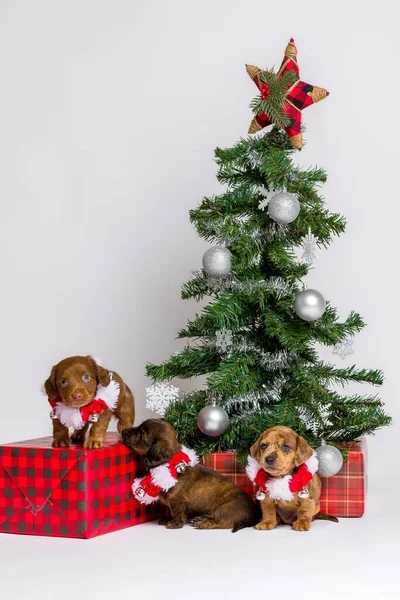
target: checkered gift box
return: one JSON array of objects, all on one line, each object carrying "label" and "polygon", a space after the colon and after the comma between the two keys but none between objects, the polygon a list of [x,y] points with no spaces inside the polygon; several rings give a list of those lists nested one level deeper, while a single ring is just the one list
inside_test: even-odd
[{"label": "checkered gift box", "polygon": [[219,452],[208,454],[203,457],[203,464],[206,466],[219,472],[230,479],[239,487],[248,493],[249,495],[254,497],[257,490],[257,488],[249,479],[245,471],[245,467],[242,463],[238,462],[236,451],[228,451],[226,452]]},{"label": "checkered gift box", "polygon": [[[366,469],[366,444],[365,439],[345,446],[348,450],[348,457],[341,470],[337,475],[327,478],[322,478],[321,511],[339,517],[360,517],[364,514],[367,478]],[[232,452],[214,453],[206,455],[203,460],[205,466],[212,468],[229,478],[237,485],[252,496],[255,497],[256,487],[247,477],[244,465],[238,462],[236,453]]]},{"label": "checkered gift box", "polygon": [[144,506],[138,503],[132,494],[131,485],[134,478],[141,476],[142,464],[139,457],[134,456],[128,448],[120,443],[118,434],[108,433],[103,448],[96,450],[86,450],[80,446],[62,449],[51,448],[52,438],[48,437],[0,446],[0,532],[83,538],[90,538],[157,518],[158,506]]},{"label": "checkered gift box", "polygon": [[367,450],[366,439],[349,444],[343,446],[348,449],[348,456],[341,470],[337,475],[327,478],[321,478],[322,484],[322,491],[320,503],[322,511],[338,517],[362,517],[365,511],[365,507],[367,484]]}]

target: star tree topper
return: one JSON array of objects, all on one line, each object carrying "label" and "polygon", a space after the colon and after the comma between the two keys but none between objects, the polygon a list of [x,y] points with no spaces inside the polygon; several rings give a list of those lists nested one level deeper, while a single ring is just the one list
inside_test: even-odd
[{"label": "star tree topper", "polygon": [[297,58],[297,50],[292,37],[285,50],[285,55],[278,73],[271,71],[264,71],[255,66],[246,65],[247,72],[260,91],[260,96],[255,99],[251,106],[256,115],[252,120],[249,130],[250,135],[256,132],[273,123],[284,128],[287,133],[294,148],[301,149],[303,145],[301,129],[302,113],[303,109],[325,98],[330,93],[326,90],[312,85],[300,80]]}]

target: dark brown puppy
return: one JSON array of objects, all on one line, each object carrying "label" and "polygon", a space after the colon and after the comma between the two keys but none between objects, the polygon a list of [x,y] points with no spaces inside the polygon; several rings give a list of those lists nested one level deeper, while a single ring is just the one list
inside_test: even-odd
[{"label": "dark brown puppy", "polygon": [[[74,356],[63,360],[53,367],[49,376],[44,385],[47,396],[51,399],[60,396],[64,404],[71,407],[80,408],[90,403],[95,397],[98,383],[104,386],[110,385],[110,371],[102,367],[90,356]],[[83,428],[73,433],[71,439],[68,429],[57,420],[53,420],[53,447],[69,447],[72,441],[84,444],[85,448],[92,449],[102,447],[107,429],[113,412],[106,409],[99,417],[98,421],[92,424],[87,439],[85,439],[90,423],[86,424]],[[134,399],[131,391],[118,374],[113,371],[113,378],[120,386],[118,402],[114,414],[118,421],[117,427],[119,432],[133,425],[134,421]]]},{"label": "dark brown puppy", "polygon": [[[309,459],[313,453],[312,449],[303,438],[288,427],[276,426],[263,432],[250,450],[250,454],[271,477],[282,477],[293,474],[296,468]],[[301,531],[309,530],[313,519],[320,518],[337,521],[337,519],[321,513],[319,500],[321,491],[321,482],[318,475],[314,474],[312,479],[307,486],[309,497],[301,499],[296,492],[292,501],[273,500],[268,495],[261,501],[262,515],[262,520],[256,525],[256,529],[263,530],[269,530],[275,528],[279,522],[291,524],[294,530]]]},{"label": "dark brown puppy", "polygon": [[[160,501],[166,505],[169,515],[160,523],[171,529],[181,528],[187,518],[192,519],[194,527],[198,529],[230,529],[234,531],[254,525],[259,521],[261,513],[256,503],[243,491],[222,475],[201,465],[188,468],[178,476],[178,483],[167,492],[160,494]],[[125,444],[139,454],[145,457],[144,461],[147,468],[152,468],[164,463],[180,450],[181,446],[177,440],[174,428],[166,421],[155,419],[150,419],[143,422],[140,426],[128,429],[122,432],[122,439]]]}]

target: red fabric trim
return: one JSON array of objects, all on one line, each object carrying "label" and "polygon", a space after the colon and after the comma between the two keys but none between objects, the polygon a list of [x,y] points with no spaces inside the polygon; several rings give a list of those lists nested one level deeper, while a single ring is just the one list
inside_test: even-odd
[{"label": "red fabric trim", "polygon": [[[180,449],[166,464],[170,472],[171,476],[177,479],[178,475],[177,466],[183,462],[186,466],[190,465],[190,459],[188,455],[181,450]],[[139,487],[143,489],[148,496],[155,497],[165,490],[153,483],[151,471],[148,475],[143,478],[140,482]]]},{"label": "red fabric trim", "polygon": [[300,491],[312,480],[313,476],[311,472],[308,469],[307,465],[304,462],[298,469],[296,473],[292,477],[289,483],[289,488],[291,492],[295,493]]},{"label": "red fabric trim", "polygon": [[[87,422],[92,414],[96,414],[99,415],[110,407],[101,399],[95,399],[87,405],[79,408],[81,416],[83,422]],[[60,396],[55,397],[57,398],[52,399],[48,398],[48,401],[53,410],[59,403],[63,402]]]},{"label": "red fabric trim", "polygon": [[[313,476],[311,472],[308,469],[307,465],[304,463],[298,468],[297,472],[293,474],[289,482],[289,488],[292,493],[295,493],[300,491],[312,480]],[[267,493],[266,484],[270,476],[264,470],[260,468],[256,475],[254,479],[254,483],[259,487],[260,491]]]},{"label": "red fabric trim", "polygon": [[269,477],[267,473],[262,469],[260,469],[257,473],[257,474],[254,480],[254,483],[259,486],[259,487],[261,491],[266,492],[266,484]]}]

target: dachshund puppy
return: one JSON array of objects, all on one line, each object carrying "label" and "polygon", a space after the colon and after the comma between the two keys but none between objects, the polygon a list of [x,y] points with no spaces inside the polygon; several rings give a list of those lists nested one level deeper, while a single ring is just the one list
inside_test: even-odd
[{"label": "dachshund puppy", "polygon": [[[159,500],[167,507],[168,515],[166,519],[159,522],[170,529],[181,528],[187,518],[192,520],[194,527],[198,529],[230,529],[234,532],[240,529],[254,525],[259,521],[261,514],[259,507],[247,494],[228,479],[209,468],[197,464],[192,467],[188,466],[184,471],[177,476],[177,483],[166,492],[160,493]],[[122,431],[122,441],[138,454],[144,456],[144,463],[147,468],[153,468],[165,463],[181,450],[174,428],[164,420],[148,419],[139,426]]]},{"label": "dachshund puppy", "polygon": [[[338,521],[335,517],[321,513],[319,500],[321,491],[321,482],[319,477],[315,472],[318,466],[316,460],[312,458],[313,450],[304,439],[288,427],[276,426],[263,432],[250,450],[250,456],[257,461],[257,468],[263,469],[268,475],[268,483],[265,498],[261,500],[262,518],[255,528],[261,530],[269,530],[275,528],[280,522],[291,524],[293,529],[297,531],[309,531],[313,519],[317,518]],[[313,465],[310,473],[314,473],[311,480],[305,487],[305,491],[299,494],[290,492],[288,485],[289,477],[295,474],[299,466],[307,461]],[[275,491],[279,489],[283,490],[281,494]],[[287,499],[281,499],[282,495]]]},{"label": "dachshund puppy", "polygon": [[44,384],[45,390],[49,399],[59,398],[62,403],[67,407],[78,409],[86,406],[94,400],[98,385],[108,387],[112,379],[119,384],[119,396],[114,411],[107,409],[99,415],[98,421],[92,424],[87,439],[85,439],[90,422],[86,423],[81,429],[75,430],[70,438],[69,428],[61,423],[58,419],[53,420],[53,447],[67,447],[71,445],[71,441],[83,444],[85,448],[93,449],[102,447],[111,417],[113,413],[118,420],[117,428],[119,432],[133,425],[134,419],[134,399],[131,391],[118,374],[109,371],[101,366],[90,356],[75,356],[65,359],[53,366],[49,377]]}]

